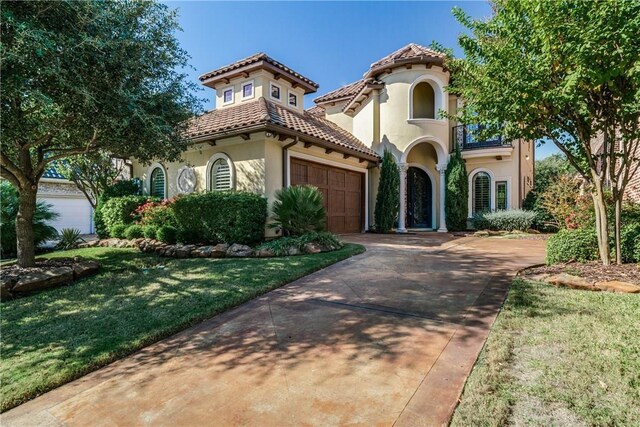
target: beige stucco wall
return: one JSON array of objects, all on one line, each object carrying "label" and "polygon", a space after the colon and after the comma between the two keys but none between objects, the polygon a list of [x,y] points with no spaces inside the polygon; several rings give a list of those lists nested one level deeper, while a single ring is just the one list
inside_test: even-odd
[{"label": "beige stucco wall", "polygon": [[[329,104],[323,105],[325,109],[325,117],[342,128],[352,133],[353,133],[353,118],[350,116],[342,112],[343,107],[345,106],[346,102],[341,102],[333,105]],[[364,120],[368,119],[363,114]]]}]

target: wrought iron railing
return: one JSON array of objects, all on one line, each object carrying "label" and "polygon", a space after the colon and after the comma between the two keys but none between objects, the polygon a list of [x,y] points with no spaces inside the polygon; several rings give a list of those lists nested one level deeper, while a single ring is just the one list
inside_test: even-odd
[{"label": "wrought iron railing", "polygon": [[482,130],[481,125],[464,125],[454,126],[452,129],[454,143],[458,144],[462,150],[477,149],[482,148],[506,146],[511,146],[510,142],[504,142],[501,135],[482,139],[477,138],[477,133]]}]

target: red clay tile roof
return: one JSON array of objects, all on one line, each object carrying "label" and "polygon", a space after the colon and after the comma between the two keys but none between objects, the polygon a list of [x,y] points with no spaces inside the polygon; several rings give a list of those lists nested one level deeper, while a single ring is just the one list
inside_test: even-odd
[{"label": "red clay tile roof", "polygon": [[298,73],[290,68],[268,56],[265,53],[261,52],[248,57],[228,65],[204,74],[199,77],[199,81],[204,81],[216,76],[224,74],[237,69],[263,61],[272,65],[286,73],[290,74],[301,80],[316,89],[320,86],[310,79]]},{"label": "red clay tile roof", "polygon": [[379,60],[371,64],[369,72],[366,73],[365,76],[373,76],[377,72],[400,63],[400,64],[411,63],[415,61],[424,62],[442,63],[445,56],[444,54],[425,47],[414,43],[410,43]]},{"label": "red clay tile roof", "polygon": [[353,135],[332,122],[308,112],[301,113],[272,102],[260,96],[259,100],[244,103],[237,106],[213,110],[192,119],[188,134],[189,138],[197,138],[209,136],[219,136],[232,131],[237,131],[248,128],[266,126],[270,125],[284,128],[313,137],[320,139],[331,144],[373,157],[380,158],[375,152],[365,145]]},{"label": "red clay tile roof", "polygon": [[355,82],[346,85],[339,88],[319,97],[314,99],[314,103],[320,103],[332,101],[340,99],[347,99],[360,91],[364,86],[365,82],[364,78]]},{"label": "red clay tile roof", "polygon": [[326,112],[324,108],[320,106],[316,105],[306,110],[307,113],[315,116],[318,117],[324,118],[326,114]]}]

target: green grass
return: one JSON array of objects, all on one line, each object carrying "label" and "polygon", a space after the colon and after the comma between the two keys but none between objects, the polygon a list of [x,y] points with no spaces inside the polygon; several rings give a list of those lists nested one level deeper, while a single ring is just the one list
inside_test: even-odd
[{"label": "green grass", "polygon": [[451,426],[488,426],[521,425],[545,426],[580,425],[608,426],[619,425],[640,425],[640,295],[620,294],[559,289],[540,283],[516,279],[503,308],[493,327],[486,344],[468,380],[459,405],[452,419]]},{"label": "green grass", "polygon": [[93,248],[53,253],[45,257],[80,255],[103,263],[103,272],[68,286],[0,303],[2,329],[0,371],[1,407],[3,411],[120,358],[202,320],[222,312],[312,272],[364,251],[361,245],[347,244],[343,249],[328,253],[277,258],[223,259],[167,259],[129,249]]}]

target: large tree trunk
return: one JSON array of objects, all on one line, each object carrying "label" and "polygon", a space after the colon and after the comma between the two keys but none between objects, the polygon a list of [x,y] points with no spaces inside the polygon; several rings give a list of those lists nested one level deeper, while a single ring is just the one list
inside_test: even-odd
[{"label": "large tree trunk", "polygon": [[608,221],[603,187],[601,182],[597,181],[594,184],[595,187],[592,196],[594,203],[596,223],[596,231],[598,243],[599,254],[603,265],[611,265],[608,225]]},{"label": "large tree trunk", "polygon": [[37,186],[26,186],[20,189],[19,206],[16,221],[17,251],[17,262],[20,267],[29,267],[35,265],[35,248],[33,224],[33,220],[36,208],[36,200]]}]

